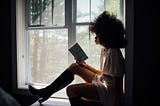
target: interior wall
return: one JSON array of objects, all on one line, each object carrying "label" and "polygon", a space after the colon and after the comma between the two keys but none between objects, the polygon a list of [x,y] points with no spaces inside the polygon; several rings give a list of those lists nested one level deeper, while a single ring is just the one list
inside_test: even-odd
[{"label": "interior wall", "polygon": [[145,105],[156,106],[154,105],[160,104],[155,97],[159,97],[158,96],[159,87],[157,86],[159,74],[158,76],[157,72],[159,71],[158,60],[159,62],[158,46],[158,36],[160,35],[159,31],[160,31],[158,27],[159,27],[159,18],[160,20],[159,13],[159,6],[157,2],[152,2],[149,0],[134,0],[134,66],[133,79],[134,77],[133,84],[133,88],[134,86],[133,93],[133,97],[134,103],[140,106]]},{"label": "interior wall", "polygon": [[10,8],[11,10],[10,5],[10,0],[6,0],[4,1],[0,1],[0,15],[1,25],[0,29],[1,41],[0,45],[1,49],[0,51],[1,51],[1,57],[0,61],[1,60],[0,64],[1,62],[0,79],[0,84],[3,88],[9,92],[11,92],[12,85],[11,81],[12,83],[12,77],[11,73],[12,73],[11,65],[12,67],[11,62],[11,17],[10,13],[11,15]]}]

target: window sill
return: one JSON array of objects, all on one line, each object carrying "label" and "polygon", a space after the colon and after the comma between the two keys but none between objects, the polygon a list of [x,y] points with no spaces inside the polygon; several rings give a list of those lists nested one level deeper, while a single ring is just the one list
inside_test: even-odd
[{"label": "window sill", "polygon": [[[67,99],[61,99],[53,98],[49,98],[47,101],[43,102],[43,106],[70,106],[69,100]],[[40,106],[40,105],[38,101],[34,103],[30,106]]]}]

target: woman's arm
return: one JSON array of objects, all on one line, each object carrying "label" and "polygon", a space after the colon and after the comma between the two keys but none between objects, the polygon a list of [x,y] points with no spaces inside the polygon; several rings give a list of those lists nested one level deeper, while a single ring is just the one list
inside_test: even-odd
[{"label": "woman's arm", "polygon": [[78,64],[90,70],[95,73],[99,74],[103,74],[102,70],[98,70],[93,67],[89,65],[85,62],[80,62],[82,63]]}]

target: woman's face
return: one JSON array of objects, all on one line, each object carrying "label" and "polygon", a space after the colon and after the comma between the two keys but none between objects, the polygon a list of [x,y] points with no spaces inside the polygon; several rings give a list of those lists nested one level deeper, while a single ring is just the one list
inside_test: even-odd
[{"label": "woman's face", "polygon": [[99,38],[96,34],[95,41],[95,43],[98,44],[100,44]]}]

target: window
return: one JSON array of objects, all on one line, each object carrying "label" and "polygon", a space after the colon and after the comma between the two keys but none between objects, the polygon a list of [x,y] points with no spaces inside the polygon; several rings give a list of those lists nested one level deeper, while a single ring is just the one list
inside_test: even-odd
[{"label": "window", "polygon": [[[74,60],[72,55],[68,51],[68,49],[73,43],[78,42],[86,52],[89,57],[90,58],[86,61],[99,69],[99,54],[100,48],[99,46],[95,46],[94,39],[95,36],[92,36],[88,29],[89,22],[91,21],[101,13],[105,10],[108,10],[112,12],[117,14],[118,17],[122,20],[124,20],[124,6],[124,0],[66,0],[68,1],[62,0],[17,0],[17,7],[16,11],[17,15],[17,27],[16,25],[17,31],[17,66],[18,70],[17,75],[18,88],[27,88],[27,84],[33,84],[36,88],[41,88],[47,85],[57,78]],[[65,91],[63,90],[53,96],[60,97],[65,97],[64,95]],[[82,81],[76,77],[75,82]]]}]

